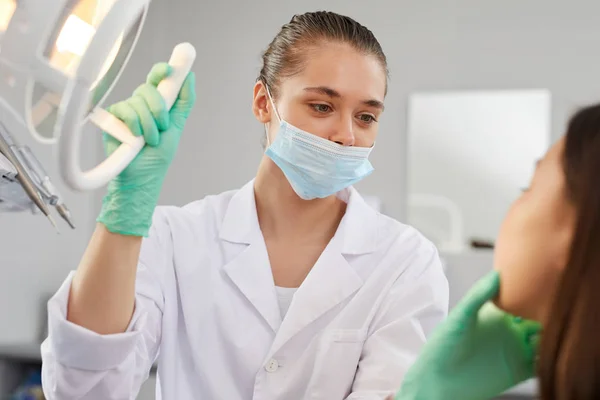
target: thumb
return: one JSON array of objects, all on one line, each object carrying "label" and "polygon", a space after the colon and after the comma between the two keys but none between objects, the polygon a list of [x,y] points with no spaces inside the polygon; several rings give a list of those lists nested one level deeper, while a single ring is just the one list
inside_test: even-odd
[{"label": "thumb", "polygon": [[469,318],[475,318],[479,310],[485,303],[493,298],[497,295],[499,288],[499,276],[498,272],[494,270],[489,273],[479,280],[468,292],[464,298],[460,301],[456,307],[456,311],[459,311],[461,317]]},{"label": "thumb", "polygon": [[170,112],[171,123],[180,129],[184,126],[188,116],[196,101],[195,84],[195,74],[191,71],[186,78],[181,88],[178,96]]}]

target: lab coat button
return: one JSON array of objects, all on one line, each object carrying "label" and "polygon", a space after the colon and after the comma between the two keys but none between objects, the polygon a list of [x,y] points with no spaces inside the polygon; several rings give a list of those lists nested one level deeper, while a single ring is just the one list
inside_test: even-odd
[{"label": "lab coat button", "polygon": [[277,360],[271,358],[265,367],[265,370],[268,372],[272,373],[277,371],[279,367],[279,364]]}]

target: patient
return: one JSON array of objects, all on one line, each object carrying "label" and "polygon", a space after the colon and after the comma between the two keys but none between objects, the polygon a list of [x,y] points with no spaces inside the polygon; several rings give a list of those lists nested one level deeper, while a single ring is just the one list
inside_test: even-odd
[{"label": "patient", "polygon": [[[477,283],[436,330],[424,347],[418,359],[406,374],[396,400],[439,399],[480,400],[493,397],[512,386],[535,375],[539,377],[541,400],[585,400],[600,399],[600,105],[594,105],[578,112],[570,121],[566,136],[557,142],[538,164],[530,186],[512,206],[502,225],[495,250],[494,271]],[[536,339],[541,332],[541,343]]]},{"label": "patient", "polygon": [[570,121],[566,136],[557,143],[539,163],[530,187],[513,205],[501,228],[495,254],[495,267],[500,273],[501,282],[499,295],[496,302],[504,311],[538,321],[543,325],[537,372],[540,380],[541,399],[548,400],[600,399],[600,104],[579,111]]}]

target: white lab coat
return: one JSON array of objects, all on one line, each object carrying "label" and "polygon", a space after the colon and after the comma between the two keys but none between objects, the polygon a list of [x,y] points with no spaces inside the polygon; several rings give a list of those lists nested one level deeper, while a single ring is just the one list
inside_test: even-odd
[{"label": "white lab coat", "polygon": [[288,312],[282,321],[265,244],[258,224],[252,181],[239,190],[208,197],[182,207],[157,207],[149,237],[143,243],[137,274],[135,311],[127,333],[102,336],[68,322],[65,318],[72,273],[49,303],[49,336],[42,346],[44,391],[47,399],[134,399],[154,362],[158,363],[157,398],[167,400],[222,400],[381,399],[397,389],[432,329],[447,315],[448,285],[435,247],[414,229],[380,214],[367,205],[353,187],[339,194],[348,202],[347,210],[335,235],[296,293]]}]

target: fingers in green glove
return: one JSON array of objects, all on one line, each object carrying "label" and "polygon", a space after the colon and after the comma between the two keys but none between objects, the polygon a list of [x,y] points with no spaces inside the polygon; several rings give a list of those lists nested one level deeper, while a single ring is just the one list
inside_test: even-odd
[{"label": "fingers in green glove", "polygon": [[528,320],[523,320],[521,317],[507,316],[507,318],[510,318],[513,325],[517,329],[521,332],[523,336],[524,342],[531,351],[530,355],[533,362],[537,353],[537,349],[539,345],[540,339],[540,335],[542,331],[542,325],[536,321]]},{"label": "fingers in green glove", "polygon": [[135,136],[142,136],[143,132],[142,127],[139,116],[135,109],[131,105],[128,101],[121,101],[109,107],[108,111],[116,117],[125,123],[131,132]]},{"label": "fingers in green glove", "polygon": [[158,84],[172,73],[172,67],[165,63],[159,63],[153,67],[147,78],[147,83],[140,86],[135,90],[132,97],[125,102],[119,103],[109,110],[117,117],[124,121],[135,136],[143,135],[146,143],[150,146],[158,146],[160,139],[159,133],[169,128],[169,113],[167,109],[164,100],[156,88]]},{"label": "fingers in green glove", "polygon": [[167,130],[169,126],[169,110],[167,110],[165,102],[162,96],[155,87],[148,83],[140,86],[134,91],[134,98],[137,97],[144,99],[144,106],[149,110],[156,125],[160,133],[161,132]]},{"label": "fingers in green glove", "polygon": [[532,337],[537,335],[541,332],[542,328],[541,324],[535,321],[529,320],[524,320],[518,317],[514,317],[513,323],[518,324],[525,333],[526,333],[528,337]]},{"label": "fingers in green glove", "polygon": [[129,100],[129,105],[134,109],[138,116],[143,132],[145,142],[150,146],[157,146],[159,142],[159,131],[156,122],[144,98],[140,96],[136,95]]},{"label": "fingers in green glove", "polygon": [[162,62],[163,63],[158,63],[153,66],[151,70],[147,76],[146,83],[151,85],[155,87],[164,79],[168,77],[172,72],[172,67],[168,63]]}]

